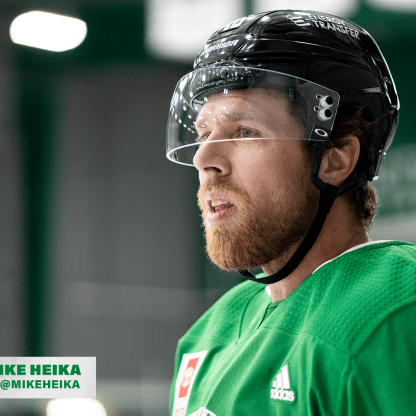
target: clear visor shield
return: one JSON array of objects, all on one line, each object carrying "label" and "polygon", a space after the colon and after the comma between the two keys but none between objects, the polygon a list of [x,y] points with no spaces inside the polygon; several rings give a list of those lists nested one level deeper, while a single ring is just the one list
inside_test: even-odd
[{"label": "clear visor shield", "polygon": [[177,85],[170,106],[167,128],[167,158],[181,164],[193,166],[193,160],[200,147],[212,143],[223,143],[231,141],[245,141],[279,139],[326,141],[330,136],[339,102],[339,95],[335,92],[317,84],[299,78],[276,72],[248,67],[225,65],[215,65],[194,71],[184,76]]}]

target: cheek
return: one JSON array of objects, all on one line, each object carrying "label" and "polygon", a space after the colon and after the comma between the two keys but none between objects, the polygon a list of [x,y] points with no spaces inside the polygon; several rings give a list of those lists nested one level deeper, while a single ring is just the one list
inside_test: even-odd
[{"label": "cheek", "polygon": [[248,150],[240,160],[248,176],[263,180],[269,177],[278,178],[282,176],[287,170],[290,170],[295,155],[293,155],[290,146],[282,146],[284,140],[260,140],[253,142]]},{"label": "cheek", "polygon": [[[256,144],[252,143],[252,148],[248,147],[246,153],[241,150],[236,153],[239,169],[239,179],[244,186],[253,198],[269,199],[270,201],[278,199],[281,200],[287,198],[287,192],[295,192],[296,184],[296,180],[300,174],[300,170],[304,170],[304,160],[302,156],[300,145],[298,141],[280,140],[266,140]],[[307,179],[309,176],[309,170],[306,170]]]},{"label": "cheek", "polygon": [[238,174],[237,172],[238,181],[244,188],[247,192],[253,204],[254,204],[258,201],[274,199],[275,194],[281,190],[282,185],[284,182],[282,164],[267,151],[265,152],[253,152],[238,163]]}]

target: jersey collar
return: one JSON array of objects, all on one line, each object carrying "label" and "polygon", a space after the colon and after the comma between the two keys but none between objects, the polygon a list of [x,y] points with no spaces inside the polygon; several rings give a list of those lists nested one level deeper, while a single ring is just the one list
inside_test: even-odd
[{"label": "jersey collar", "polygon": [[377,240],[375,241],[371,241],[357,245],[345,251],[336,257],[332,259],[325,262],[316,268],[312,274],[316,272],[318,270],[325,265],[338,258],[345,254],[370,245],[382,243],[392,241],[394,240]]},{"label": "jersey collar", "polygon": [[[337,258],[340,257],[345,254],[370,245],[376,244],[393,241],[394,240],[374,240],[376,241],[371,241],[357,245],[345,251],[336,257],[323,263],[310,274],[313,274],[322,267],[327,264],[331,262]],[[271,293],[268,284],[265,288],[266,293],[271,297]]]}]

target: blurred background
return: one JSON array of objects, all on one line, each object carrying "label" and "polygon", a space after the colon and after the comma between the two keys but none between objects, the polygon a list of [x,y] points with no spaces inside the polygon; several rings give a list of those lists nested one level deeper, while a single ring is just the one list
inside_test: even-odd
[{"label": "blurred background", "polygon": [[[193,58],[215,30],[244,15],[274,9],[312,7],[306,0],[16,0],[0,0],[0,356],[97,356],[97,395],[108,415],[127,416],[133,415],[160,416],[168,414],[168,397],[177,341],[200,315],[229,288],[241,281],[240,274],[222,272],[211,264],[204,253],[203,233],[196,201],[198,182],[196,169],[171,163],[165,157],[165,128],[171,96],[178,79],[192,69]],[[401,103],[401,118],[395,140],[387,155],[381,177],[375,184],[379,190],[380,208],[371,234],[373,239],[398,239],[416,243],[416,140],[413,132],[416,54],[416,0],[314,0],[313,10],[332,13],[352,20],[367,29],[377,41],[388,62],[397,86]],[[52,12],[81,19],[87,26],[87,36],[78,47],[62,52],[55,52],[12,43],[9,26],[18,15],[34,10]],[[0,403],[0,415],[46,415],[46,400],[2,399]]]}]

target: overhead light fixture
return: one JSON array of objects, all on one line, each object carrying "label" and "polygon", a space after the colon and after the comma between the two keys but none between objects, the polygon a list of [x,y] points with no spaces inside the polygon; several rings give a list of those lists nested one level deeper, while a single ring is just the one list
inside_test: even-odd
[{"label": "overhead light fixture", "polygon": [[55,399],[48,402],[46,410],[46,416],[71,416],[75,415],[80,416],[106,416],[107,414],[103,406],[99,401],[95,399],[79,398],[73,398],[69,399]]},{"label": "overhead light fixture", "polygon": [[32,11],[23,14],[15,18],[10,27],[10,34],[11,38],[14,43],[56,52],[60,52],[72,49],[80,45],[85,38],[87,31],[87,27],[86,23],[79,19],[47,12],[37,11]]}]

